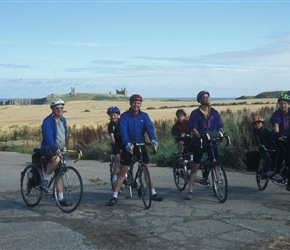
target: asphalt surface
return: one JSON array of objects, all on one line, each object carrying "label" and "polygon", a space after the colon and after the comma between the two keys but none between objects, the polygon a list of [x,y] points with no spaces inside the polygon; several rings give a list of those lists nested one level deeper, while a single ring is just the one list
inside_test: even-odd
[{"label": "asphalt surface", "polygon": [[84,194],[82,202],[76,211],[70,214],[65,214],[58,209],[53,199],[43,198],[38,206],[29,209],[23,202],[20,192],[20,173],[30,160],[30,155],[4,152],[0,153],[0,249],[168,249],[290,249],[290,192],[286,191],[284,187],[270,183],[264,192],[258,190],[253,173],[239,173],[227,171],[229,186],[229,193],[227,201],[221,204],[214,196],[211,188],[202,187],[198,183],[194,190],[194,198],[190,202],[184,199],[188,191],[179,192],[174,184],[171,168],[162,168],[151,166],[157,192],[164,197],[164,202],[153,202],[150,210],[145,210],[141,199],[137,198],[137,194],[133,193],[134,198],[126,199],[127,189],[123,188],[117,203],[113,208],[106,205],[112,194],[109,182],[108,163],[82,160],[74,164],[69,160],[69,165],[74,165],[80,172],[84,182]]}]

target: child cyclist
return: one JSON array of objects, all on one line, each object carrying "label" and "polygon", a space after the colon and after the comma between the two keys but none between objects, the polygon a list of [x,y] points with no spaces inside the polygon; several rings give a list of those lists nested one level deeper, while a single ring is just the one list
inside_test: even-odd
[{"label": "child cyclist", "polygon": [[[285,93],[281,93],[278,97],[277,101],[279,106],[278,110],[274,111],[270,119],[270,123],[273,125],[274,135],[274,143],[278,150],[277,168],[276,171],[279,175],[283,161],[284,159],[286,164],[289,168],[290,164],[290,96]],[[288,182],[286,189],[290,192],[290,171],[289,169],[287,178]]]},{"label": "child cyclist", "polygon": [[[189,137],[185,137],[185,136],[190,134],[189,126],[189,122],[186,118],[187,115],[185,110],[181,108],[178,108],[176,112],[176,118],[177,120],[175,124],[173,125],[172,130],[172,134],[174,138],[175,138],[178,145],[179,155],[177,156],[182,157],[183,155],[184,149],[184,145],[186,145],[190,144],[192,139]],[[184,136],[183,138],[181,137]]]},{"label": "child cyclist", "polygon": [[108,125],[108,131],[110,138],[112,150],[115,157],[115,160],[113,168],[113,174],[111,182],[112,182],[112,185],[115,185],[117,178],[121,158],[120,153],[122,142],[122,140],[120,134],[120,123],[119,125],[120,110],[117,106],[112,106],[107,109],[107,113],[110,117],[110,121]]},{"label": "child cyclist", "polygon": [[[264,125],[264,118],[261,116],[256,115],[252,117],[253,131],[252,135],[254,140],[254,141],[264,160],[265,165],[263,166],[261,178],[266,178],[266,173],[267,173],[273,169],[270,168],[274,168],[271,166],[275,166],[276,159],[275,154],[271,154],[268,150],[274,150],[274,146],[273,142],[271,138],[271,131],[267,128]],[[271,173],[270,176],[268,177],[271,177]]]}]

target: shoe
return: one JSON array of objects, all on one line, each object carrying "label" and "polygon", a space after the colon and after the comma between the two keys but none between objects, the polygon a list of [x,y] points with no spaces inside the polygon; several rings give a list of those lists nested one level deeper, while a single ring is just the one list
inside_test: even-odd
[{"label": "shoe", "polygon": [[153,195],[152,196],[152,200],[155,201],[163,201],[163,198],[156,193]]},{"label": "shoe", "polygon": [[43,179],[45,178],[42,179],[41,188],[42,190],[48,193],[50,192],[48,188],[48,179]]},{"label": "shoe", "polygon": [[188,194],[185,199],[188,200],[192,200],[193,197],[193,193],[192,192],[188,192]]},{"label": "shoe", "polygon": [[287,185],[286,188],[287,191],[290,191],[290,185]]},{"label": "shoe", "polygon": [[274,174],[276,175],[272,176],[273,179],[278,182],[282,182],[283,179],[282,178],[280,174]]},{"label": "shoe", "polygon": [[117,198],[113,197],[112,197],[109,202],[108,205],[109,206],[113,206],[118,202]]},{"label": "shoe", "polygon": [[67,201],[63,199],[59,201],[60,205],[64,207],[71,206],[72,204],[67,202]]}]

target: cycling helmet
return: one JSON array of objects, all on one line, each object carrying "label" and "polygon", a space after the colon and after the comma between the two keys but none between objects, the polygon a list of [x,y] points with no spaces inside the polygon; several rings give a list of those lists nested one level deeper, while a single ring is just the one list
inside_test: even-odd
[{"label": "cycling helmet", "polygon": [[288,94],[282,93],[278,96],[278,101],[277,99],[278,103],[282,100],[288,101],[289,103],[290,99],[290,96]]},{"label": "cycling helmet", "polygon": [[107,114],[110,115],[111,113],[115,113],[120,114],[120,109],[116,106],[112,106],[107,109]]},{"label": "cycling helmet", "polygon": [[176,117],[179,113],[183,113],[185,117],[187,114],[185,110],[181,108],[180,108],[178,109],[177,109],[176,113]]},{"label": "cycling helmet", "polygon": [[197,96],[196,100],[197,100],[198,103],[199,101],[204,94],[208,94],[210,97],[210,93],[208,91],[202,90],[204,91],[200,91]]},{"label": "cycling helmet", "polygon": [[64,101],[61,99],[57,98],[53,100],[52,100],[50,104],[50,107],[52,107],[60,104],[65,105]]},{"label": "cycling helmet", "polygon": [[264,118],[261,116],[255,115],[254,117],[253,115],[252,122],[253,124],[257,122],[261,122],[264,123]]},{"label": "cycling helmet", "polygon": [[131,96],[130,99],[130,103],[134,101],[138,101],[142,102],[142,96],[139,95],[139,94],[135,94]]}]

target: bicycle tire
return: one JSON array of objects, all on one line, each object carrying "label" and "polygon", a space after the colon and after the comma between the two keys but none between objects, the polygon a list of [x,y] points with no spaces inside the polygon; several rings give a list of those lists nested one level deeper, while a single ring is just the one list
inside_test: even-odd
[{"label": "bicycle tire", "polygon": [[150,175],[147,166],[144,164],[142,164],[142,165],[139,172],[139,176],[140,186],[138,192],[138,196],[140,197],[141,195],[143,202],[143,203],[146,209],[149,209],[151,205],[152,200],[152,196],[151,189],[152,191]]},{"label": "bicycle tire", "polygon": [[[40,187],[40,177],[37,166],[33,164],[30,164],[21,172],[20,187],[22,197],[26,205],[30,207],[34,207],[34,206],[38,205],[41,200],[42,196],[42,191]],[[28,178],[28,174],[29,176],[31,172],[32,176],[32,178]]]},{"label": "bicycle tire", "polygon": [[[54,196],[56,203],[60,210],[66,213],[70,213],[74,211],[79,205],[82,199],[83,191],[83,184],[82,179],[79,173],[74,167],[70,166],[67,166],[60,170],[60,171],[57,175],[54,181],[53,188],[54,192]],[[63,193],[64,199],[68,205],[69,206],[63,206],[58,199],[57,184],[60,179],[62,180],[63,188]]]},{"label": "bicycle tire", "polygon": [[174,159],[173,168],[173,175],[174,181],[176,186],[179,191],[183,191],[186,187],[188,183],[188,174],[185,170],[184,161],[182,165],[184,167],[179,167],[179,163],[175,160]]},{"label": "bicycle tire", "polygon": [[226,201],[228,193],[228,183],[226,173],[222,165],[218,162],[216,162],[211,170],[212,176],[213,188],[215,195],[220,202],[220,203],[224,203]]},{"label": "bicycle tire", "polygon": [[[262,176],[263,171],[262,170],[264,166],[264,159],[265,158],[261,157],[260,162],[258,168],[258,170],[256,172],[256,182],[259,190],[261,191],[265,190],[268,184],[269,180],[268,176],[266,174],[265,176],[263,179]],[[265,174],[267,173],[263,173]]]}]

